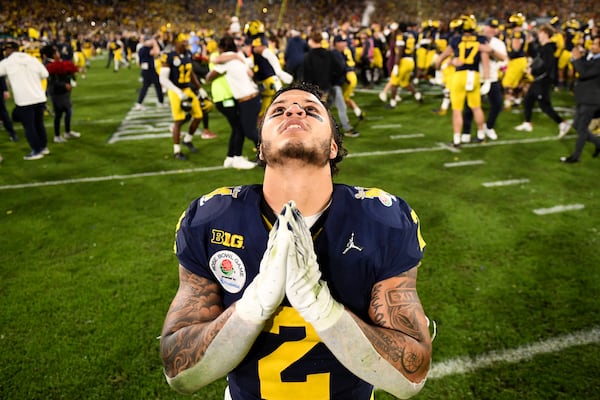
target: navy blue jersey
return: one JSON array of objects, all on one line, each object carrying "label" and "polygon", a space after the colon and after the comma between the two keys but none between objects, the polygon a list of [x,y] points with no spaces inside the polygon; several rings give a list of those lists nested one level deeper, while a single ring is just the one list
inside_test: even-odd
[{"label": "navy blue jersey", "polygon": [[188,51],[183,54],[179,54],[176,50],[171,52],[163,54],[161,58],[162,65],[169,67],[169,78],[179,89],[189,88],[193,88],[191,73],[193,73],[193,67],[191,55]]},{"label": "navy blue jersey", "polygon": [[481,59],[481,53],[479,50],[479,45],[487,43],[487,39],[483,36],[472,33],[463,33],[462,35],[451,38],[449,45],[452,47],[454,56],[460,59],[464,63],[461,65],[456,67],[456,71],[468,70],[479,71],[479,66]]},{"label": "navy blue jersey", "polygon": [[[331,205],[312,227],[315,249],[323,280],[327,281],[333,297],[363,319],[369,322],[368,311],[372,288],[375,283],[400,274],[418,265],[422,259],[425,243],[421,237],[417,215],[404,201],[379,189],[355,187],[335,184]],[[175,251],[181,265],[195,274],[219,283],[222,289],[223,306],[227,307],[240,298],[245,288],[258,273],[261,260],[267,244],[269,230],[276,218],[263,201],[261,184],[218,189],[193,201],[180,220],[177,229]],[[313,328],[285,300],[273,318],[269,320],[245,359],[227,376],[232,399],[289,399],[292,392],[297,399],[332,399],[369,400],[374,387],[360,379],[343,367],[320,340]]]}]

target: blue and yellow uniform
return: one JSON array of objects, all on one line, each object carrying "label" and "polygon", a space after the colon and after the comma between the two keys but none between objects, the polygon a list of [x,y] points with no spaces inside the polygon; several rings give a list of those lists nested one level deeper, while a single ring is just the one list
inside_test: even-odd
[{"label": "blue and yellow uniform", "polygon": [[[508,36],[506,41],[507,51],[509,61],[508,61],[505,73],[502,80],[502,86],[506,89],[512,90],[517,88],[525,77],[526,76],[528,64],[526,51],[527,49],[527,36],[525,32],[513,29]],[[520,43],[518,48],[513,47],[513,43]]]},{"label": "blue and yellow uniform", "polygon": [[[406,202],[379,189],[354,187],[340,184],[335,184],[331,204],[311,228],[315,250],[322,274],[334,298],[365,321],[370,321],[368,313],[373,285],[418,266],[422,258],[425,244],[421,236],[417,215]],[[256,276],[267,244],[269,231],[276,218],[263,199],[261,185],[220,188],[192,202],[180,220],[177,231],[175,251],[180,263],[189,271],[220,284],[223,307],[228,307],[240,298],[246,287]],[[350,372],[340,363],[320,340],[314,329],[285,300],[269,321],[244,359],[228,376],[229,389],[233,399],[289,399],[291,393],[297,399],[367,400],[372,398],[373,387]]]},{"label": "blue and yellow uniform", "polygon": [[456,67],[449,86],[451,106],[453,110],[463,110],[466,99],[468,105],[470,109],[481,107],[479,65],[481,61],[481,53],[478,46],[487,42],[486,38],[471,32],[466,32],[461,35],[451,39],[450,44],[453,51],[454,57],[462,61],[462,65]]},{"label": "blue and yellow uniform", "polygon": [[[195,93],[192,81],[193,67],[191,53],[187,51],[181,55],[176,51],[161,54],[161,65],[169,68],[169,80],[172,82],[191,100],[192,106],[190,113],[194,119],[201,119],[203,115],[200,102]],[[181,100],[177,94],[172,90],[168,90],[168,95],[172,114],[174,121],[180,121],[185,119],[186,113],[181,107]]]},{"label": "blue and yellow uniform", "polygon": [[405,88],[410,84],[410,80],[415,68],[415,50],[417,39],[416,35],[412,32],[405,32],[397,36],[396,41],[396,47],[399,48],[398,53],[398,66],[397,73],[391,73],[390,81],[393,86],[397,86]]}]

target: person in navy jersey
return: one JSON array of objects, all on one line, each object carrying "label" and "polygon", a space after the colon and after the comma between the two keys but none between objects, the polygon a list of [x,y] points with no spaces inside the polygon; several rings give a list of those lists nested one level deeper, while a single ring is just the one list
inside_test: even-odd
[{"label": "person in navy jersey", "polygon": [[401,398],[411,397],[423,387],[430,367],[432,348],[429,324],[416,290],[417,271],[422,259],[425,246],[416,212],[402,199],[379,189],[333,183],[332,178],[346,153],[342,143],[342,136],[316,86],[294,83],[277,92],[261,123],[258,159],[265,168],[263,184],[219,188],[194,200],[180,218],[176,231],[175,252],[179,262],[179,288],[167,314],[161,337],[161,355],[167,382],[178,392],[193,393],[213,381],[227,375],[226,399],[372,399],[374,386]]},{"label": "person in navy jersey", "polygon": [[138,51],[139,65],[140,65],[142,80],[142,87],[140,90],[137,101],[135,106],[136,110],[144,110],[143,102],[150,86],[154,86],[158,102],[157,104],[160,108],[164,106],[164,97],[160,83],[158,74],[155,67],[155,60],[160,54],[160,48],[155,38],[150,37],[146,37],[142,45]]}]

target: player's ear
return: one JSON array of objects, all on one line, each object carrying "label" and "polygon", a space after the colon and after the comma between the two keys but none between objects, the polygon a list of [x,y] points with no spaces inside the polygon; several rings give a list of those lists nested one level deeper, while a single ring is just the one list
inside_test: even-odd
[{"label": "player's ear", "polygon": [[258,153],[257,155],[259,160],[264,161],[263,153],[262,150],[262,146],[263,146],[261,142],[258,147]]},{"label": "player's ear", "polygon": [[333,159],[337,157],[338,153],[338,146],[334,139],[332,137],[331,141],[330,152],[330,159]]}]

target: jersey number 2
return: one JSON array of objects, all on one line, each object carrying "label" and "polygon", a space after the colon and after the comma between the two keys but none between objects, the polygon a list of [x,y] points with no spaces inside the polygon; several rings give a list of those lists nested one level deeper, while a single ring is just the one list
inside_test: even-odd
[{"label": "jersey number 2", "polygon": [[[295,330],[302,330],[306,333],[301,340],[284,342],[278,348],[258,361],[258,372],[261,388],[261,399],[287,399],[293,394],[293,398],[329,399],[330,373],[310,373],[309,366],[302,363],[302,359],[320,340],[314,328],[300,317],[296,310],[285,306],[282,311],[276,316],[269,332],[278,335],[282,326],[291,326]],[[283,371],[292,365],[296,368],[304,368],[303,372],[307,378],[304,382],[284,382],[281,377]]]}]

